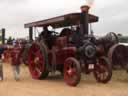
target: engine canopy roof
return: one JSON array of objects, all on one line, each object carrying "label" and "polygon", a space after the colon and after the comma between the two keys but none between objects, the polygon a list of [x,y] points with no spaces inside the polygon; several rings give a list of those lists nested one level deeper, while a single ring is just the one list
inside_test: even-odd
[{"label": "engine canopy roof", "polygon": [[[54,28],[58,28],[65,27],[73,25],[77,25],[80,24],[80,14],[82,13],[71,13],[69,14],[64,15],[60,16],[59,16],[52,18],[44,20],[34,22],[28,23],[24,25],[25,28],[34,27],[39,27],[48,26],[52,26]],[[98,21],[99,18],[96,16],[89,14],[89,23],[99,22]]]}]

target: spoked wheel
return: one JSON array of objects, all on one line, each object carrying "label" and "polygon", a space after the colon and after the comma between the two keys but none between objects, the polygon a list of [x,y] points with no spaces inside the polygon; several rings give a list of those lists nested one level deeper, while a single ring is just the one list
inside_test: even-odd
[{"label": "spoked wheel", "polygon": [[97,81],[101,83],[106,83],[111,79],[112,75],[112,68],[111,64],[107,58],[108,57],[103,57],[99,58],[97,63],[95,65],[94,75]]},{"label": "spoked wheel", "polygon": [[33,43],[29,50],[28,58],[29,68],[30,72],[32,76],[32,78],[37,79],[43,79],[47,77],[48,76],[48,72],[46,68],[46,59],[49,59],[45,57],[47,57],[45,53],[46,49],[45,51],[44,46],[41,46],[41,43]]},{"label": "spoked wheel", "polygon": [[71,58],[66,59],[64,63],[64,79],[67,84],[71,86],[75,86],[80,82],[81,76],[81,70],[79,62],[74,58],[70,57]]},{"label": "spoked wheel", "polygon": [[111,61],[113,65],[113,68],[117,67],[114,65],[118,65],[124,68],[125,68],[127,63],[127,61],[126,57],[127,59],[126,54],[127,56],[126,52],[127,54],[126,47],[124,45],[118,44],[116,44],[110,48],[108,54],[108,56]]}]

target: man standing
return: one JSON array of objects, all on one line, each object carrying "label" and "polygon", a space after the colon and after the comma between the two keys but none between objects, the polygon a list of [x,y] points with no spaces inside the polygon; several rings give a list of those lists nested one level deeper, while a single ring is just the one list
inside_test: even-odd
[{"label": "man standing", "polygon": [[12,58],[12,65],[14,77],[14,78],[17,82],[19,80],[20,68],[19,69],[21,62],[21,49],[20,45],[18,41],[16,41],[16,42],[13,49],[11,54]]},{"label": "man standing", "polygon": [[5,49],[6,49],[4,45],[1,44],[0,47],[0,81],[3,80],[3,53]]}]

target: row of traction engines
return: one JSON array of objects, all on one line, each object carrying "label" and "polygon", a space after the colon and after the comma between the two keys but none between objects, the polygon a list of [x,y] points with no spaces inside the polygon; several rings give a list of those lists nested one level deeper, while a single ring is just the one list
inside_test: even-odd
[{"label": "row of traction engines", "polygon": [[[81,9],[82,13],[73,13],[49,19],[30,23],[26,24],[25,25],[26,28],[29,28],[30,40],[32,41],[30,45],[26,48],[28,53],[27,56],[28,58],[26,60],[28,64],[29,69],[33,79],[44,79],[48,76],[49,72],[54,73],[57,71],[61,72],[63,76],[65,81],[68,85],[75,86],[80,82],[81,76],[81,72],[88,74],[92,72],[93,72],[94,76],[98,82],[105,83],[106,83],[111,79],[112,73],[112,66],[111,61],[108,57],[108,53],[112,53],[113,52],[109,52],[111,47],[116,44],[118,43],[118,39],[115,33],[109,33],[105,36],[97,39],[94,35],[89,33],[89,23],[97,22],[98,21],[98,17],[88,14],[89,8],[88,6],[82,6]],[[34,28],[39,27],[43,27],[43,30],[39,36],[36,40],[33,40],[33,26]],[[48,26],[52,26],[54,28],[63,28],[63,29],[60,34],[54,31],[50,31],[48,30]]]}]

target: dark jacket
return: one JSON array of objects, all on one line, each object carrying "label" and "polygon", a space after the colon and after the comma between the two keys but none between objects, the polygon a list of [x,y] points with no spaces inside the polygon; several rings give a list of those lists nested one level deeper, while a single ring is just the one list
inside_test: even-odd
[{"label": "dark jacket", "polygon": [[1,59],[3,52],[7,49],[4,45],[0,45],[0,59]]}]

